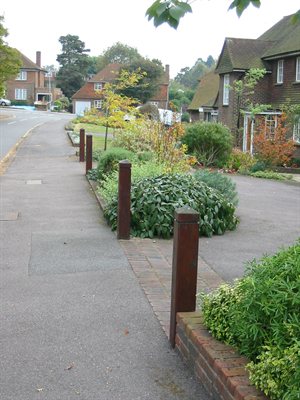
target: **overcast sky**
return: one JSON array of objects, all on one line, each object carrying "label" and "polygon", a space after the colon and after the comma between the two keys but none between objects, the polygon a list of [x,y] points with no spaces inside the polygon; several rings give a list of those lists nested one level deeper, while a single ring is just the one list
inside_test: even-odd
[{"label": "overcast sky", "polygon": [[169,64],[172,78],[176,75],[182,67],[192,67],[198,58],[206,59],[210,54],[216,59],[221,51],[225,37],[248,38],[256,38],[272,26],[284,16],[292,14],[300,8],[300,0],[262,0],[262,5],[259,10],[250,5],[241,18],[237,17],[235,11],[227,11],[232,0],[196,0],[192,1],[193,13],[186,16],[182,21],[177,31],[167,25],[156,28],[145,18],[145,11],[155,0],[77,0],[50,0],[46,1],[36,0],[6,0],[0,6],[0,15],[4,15],[4,24],[10,33],[7,39],[9,45],[16,48],[33,61],[37,50],[42,51],[42,65],[56,64],[56,57],[61,51],[59,37],[69,34],[77,35],[91,51],[90,55],[98,55],[118,41],[136,48],[140,54],[146,57],[160,59],[163,64]]}]

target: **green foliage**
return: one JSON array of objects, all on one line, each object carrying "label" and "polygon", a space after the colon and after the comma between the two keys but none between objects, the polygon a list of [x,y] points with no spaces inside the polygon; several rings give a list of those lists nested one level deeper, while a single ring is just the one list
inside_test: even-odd
[{"label": "green foliage", "polygon": [[188,112],[184,112],[181,117],[181,122],[185,122],[189,123],[190,121],[190,116]]},{"label": "green foliage", "polygon": [[188,12],[192,12],[192,8],[188,3],[188,1],[172,0],[157,0],[147,9],[146,14],[149,20],[153,19],[154,26],[156,27],[166,22],[175,29],[178,27],[180,19]]},{"label": "green foliage", "polygon": [[111,63],[116,63],[125,65],[139,60],[143,57],[139,53],[137,49],[124,44],[120,42],[116,42],[116,43],[104,50],[101,55],[97,57],[97,62],[96,66],[98,71],[102,70],[106,66]]},{"label": "green foliage", "polygon": [[182,139],[182,143],[188,145],[188,153],[195,155],[199,162],[203,164],[204,166],[215,165],[221,166],[225,164],[229,157],[232,149],[232,137],[229,129],[220,123],[202,122],[190,124],[186,126],[186,132]]},{"label": "green foliage", "polygon": [[215,189],[226,198],[226,200],[236,206],[238,205],[238,195],[236,189],[236,184],[232,180],[232,179],[225,175],[221,173],[217,172],[211,172],[207,170],[202,169],[195,172],[194,177],[198,180],[206,183],[210,187]]},{"label": "green foliage", "polygon": [[259,170],[255,172],[250,172],[250,175],[257,178],[271,179],[276,180],[288,180],[292,179],[292,175],[285,175],[272,171],[265,171]]},{"label": "green foliage", "polygon": [[299,366],[300,354],[299,350],[300,338],[300,242],[298,241],[295,245],[283,250],[272,256],[266,256],[259,262],[254,260],[248,264],[246,275],[232,285],[227,285],[208,295],[202,295],[202,307],[205,323],[208,328],[216,338],[237,347],[241,354],[246,355],[252,362],[249,366],[252,381],[274,400],[291,399],[296,399],[295,394],[300,392]]},{"label": "green foliage", "polygon": [[265,171],[267,167],[266,163],[263,161],[257,161],[254,165],[253,164],[249,170],[252,174],[253,173],[260,171]]},{"label": "green foliage", "polygon": [[[141,237],[152,237],[156,236],[164,238],[169,238],[173,233],[173,227],[174,213],[175,209],[185,206],[190,207],[199,212],[200,218],[199,231],[201,235],[208,236],[215,234],[222,234],[227,230],[231,230],[235,229],[237,223],[237,219],[234,215],[235,208],[232,204],[227,202],[224,197],[204,183],[197,180],[191,175],[175,174],[166,174],[164,175],[142,179],[136,182],[132,185],[131,196],[131,230],[133,235]],[[115,229],[117,222],[117,197],[107,207],[104,214],[112,228]]]},{"label": "green foliage", "polygon": [[4,96],[5,88],[5,82],[9,79],[15,77],[18,73],[21,66],[21,62],[20,53],[15,49],[7,45],[4,38],[8,36],[8,30],[3,26],[4,17],[0,15],[0,55],[1,59],[0,66],[0,97]]},{"label": "green foliage", "polygon": [[59,41],[62,46],[62,53],[57,56],[57,60],[60,65],[60,67],[56,77],[58,86],[62,89],[63,93],[69,98],[80,88],[83,86],[85,78],[86,78],[89,65],[88,55],[84,53],[91,51],[85,48],[85,43],[80,40],[78,36],[74,35],[67,35],[59,37]]},{"label": "green foliage", "polygon": [[[194,89],[194,91],[199,83],[199,79],[208,72],[214,68],[216,61],[211,57],[213,56],[209,56],[206,61],[201,58],[199,58],[191,68],[188,67],[182,68],[175,78],[175,82],[182,84],[185,88]],[[171,90],[169,94],[172,94]],[[191,102],[193,96],[190,99]]]},{"label": "green foliage", "polygon": [[134,153],[122,148],[111,148],[106,151],[102,153],[101,154],[98,162],[97,171],[97,175],[98,173],[97,179],[102,179],[104,175],[108,175],[109,174],[115,170],[119,169],[118,168],[119,161],[123,160],[127,160],[131,161],[135,159],[135,157]]},{"label": "green foliage", "polygon": [[231,153],[227,162],[226,163],[226,168],[237,171],[246,171],[252,168],[252,167],[255,163],[255,160],[251,154],[247,152],[243,152],[240,150],[236,148],[234,148]]},{"label": "green foliage", "polygon": [[[145,178],[158,176],[163,174],[165,166],[156,162],[156,161],[151,160],[146,162],[136,163],[132,163],[131,174],[131,182],[133,183]],[[118,171],[114,170],[110,175],[104,176],[102,181],[100,182],[99,193],[107,203],[111,202],[117,196],[118,190]]]}]

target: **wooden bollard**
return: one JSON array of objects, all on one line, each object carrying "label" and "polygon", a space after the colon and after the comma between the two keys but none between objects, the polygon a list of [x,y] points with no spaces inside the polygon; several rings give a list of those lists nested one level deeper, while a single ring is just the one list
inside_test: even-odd
[{"label": "wooden bollard", "polygon": [[123,160],[119,162],[119,171],[118,194],[118,205],[117,228],[117,238],[119,239],[130,240],[130,205],[131,201],[130,197],[131,183],[131,163],[127,160]]},{"label": "wooden bollard", "polygon": [[81,128],[80,131],[80,137],[79,154],[79,160],[80,162],[84,162],[85,160],[85,130]]},{"label": "wooden bollard", "polygon": [[88,171],[92,169],[92,136],[93,135],[90,134],[86,135],[86,173],[87,175]]},{"label": "wooden bollard", "polygon": [[174,232],[173,245],[172,278],[171,295],[170,330],[169,340],[173,348],[175,347],[176,325],[176,316],[177,312],[188,312],[195,311],[196,307],[197,274],[198,258],[199,228],[199,213],[192,209],[183,207],[175,210]]}]

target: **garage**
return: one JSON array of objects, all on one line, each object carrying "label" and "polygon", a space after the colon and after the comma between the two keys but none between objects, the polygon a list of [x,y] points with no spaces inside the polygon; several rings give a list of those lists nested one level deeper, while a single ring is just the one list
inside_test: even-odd
[{"label": "garage", "polygon": [[90,110],[91,108],[91,103],[90,101],[76,100],[74,102],[74,113],[79,116],[83,116],[85,111]]}]

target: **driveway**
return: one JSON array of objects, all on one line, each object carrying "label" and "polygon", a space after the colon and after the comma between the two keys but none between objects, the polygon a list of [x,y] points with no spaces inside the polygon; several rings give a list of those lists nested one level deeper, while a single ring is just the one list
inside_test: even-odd
[{"label": "driveway", "polygon": [[265,254],[271,254],[275,252],[281,247],[293,244],[300,236],[300,184],[296,182],[283,182],[236,175],[238,176],[230,176],[236,184],[239,196],[239,205],[237,209],[237,214],[240,219],[240,223],[235,231],[229,232],[222,236],[215,236],[211,238],[201,238],[199,251],[200,257],[226,281],[231,281],[235,278],[242,276],[245,270],[245,263],[250,260],[261,258]]}]

